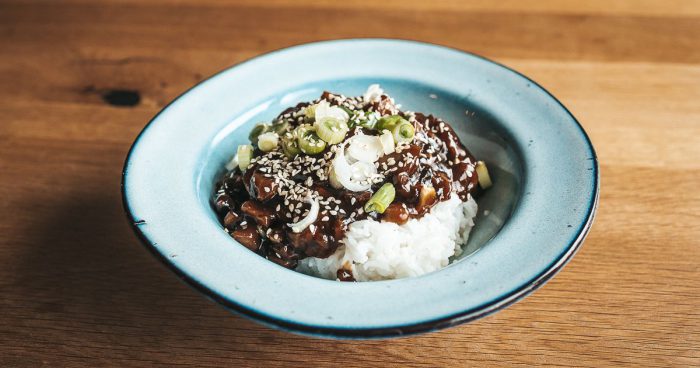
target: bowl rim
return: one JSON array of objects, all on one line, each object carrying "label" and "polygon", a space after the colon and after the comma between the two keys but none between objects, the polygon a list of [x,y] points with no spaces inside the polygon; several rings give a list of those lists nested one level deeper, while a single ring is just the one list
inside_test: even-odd
[{"label": "bowl rim", "polygon": [[[580,248],[593,223],[599,203],[600,185],[600,176],[598,158],[589,136],[575,117],[556,97],[538,83],[521,73],[505,65],[475,53],[439,44],[404,39],[382,38],[346,38],[297,44],[262,53],[238,63],[230,65],[191,86],[167,104],[147,123],[134,140],[127,154],[123,165],[120,185],[123,209],[130,226],[141,242],[150,252],[184,282],[210,299],[215,301],[229,310],[269,326],[300,334],[321,337],[360,339],[385,338],[411,335],[445,328],[472,321],[492,314],[522,299],[543,285],[554,276],[570,261]],[[591,154],[593,182],[592,194],[586,210],[585,219],[576,231],[577,236],[565,247],[565,251],[538,275],[527,281],[520,287],[504,294],[499,298],[488,303],[446,316],[425,321],[390,327],[348,328],[331,327],[298,323],[285,319],[261,313],[224,297],[189,275],[179,268],[157,249],[155,245],[139,227],[146,222],[136,218],[130,206],[125,184],[132,155],[140,140],[146,132],[164,111],[191,91],[208,81],[230,70],[255,61],[260,58],[293,49],[349,42],[353,41],[388,42],[428,46],[468,55],[506,70],[527,81],[535,88],[547,95],[574,123]]]}]

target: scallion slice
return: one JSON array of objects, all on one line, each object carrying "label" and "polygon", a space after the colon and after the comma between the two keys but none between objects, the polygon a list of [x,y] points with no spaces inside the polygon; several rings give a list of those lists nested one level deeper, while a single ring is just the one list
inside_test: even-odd
[{"label": "scallion slice", "polygon": [[241,171],[246,170],[249,165],[252,158],[253,150],[253,145],[239,145],[237,149],[238,165]]},{"label": "scallion slice", "polygon": [[317,135],[324,141],[330,144],[336,144],[342,142],[345,136],[349,129],[347,123],[339,120],[330,118],[327,118],[322,121],[316,121],[314,125]]},{"label": "scallion slice", "polygon": [[376,128],[380,131],[384,130],[388,130],[392,131],[394,127],[404,122],[408,124],[408,121],[402,117],[398,115],[392,115],[390,116],[386,116],[381,118],[377,121]]},{"label": "scallion slice", "polygon": [[301,151],[309,155],[317,154],[323,152],[326,146],[326,142],[319,137],[310,125],[302,125],[297,127],[295,131],[297,138],[298,145]]},{"label": "scallion slice", "polygon": [[280,136],[291,130],[291,124],[286,121],[282,120],[276,122],[272,124],[271,129],[272,131],[276,133]]},{"label": "scallion slice", "polygon": [[299,148],[297,140],[292,133],[287,133],[282,140],[281,144],[283,151],[287,157],[292,158],[302,152]]},{"label": "scallion slice", "polygon": [[273,150],[278,146],[279,138],[278,134],[274,132],[267,132],[258,136],[258,146],[261,151],[265,152],[269,152]]},{"label": "scallion slice", "polygon": [[394,186],[390,183],[386,183],[376,192],[372,196],[364,206],[364,210],[367,212],[371,212],[384,213],[387,207],[392,203],[395,198],[395,190]]},{"label": "scallion slice", "polygon": [[415,130],[412,124],[405,120],[403,120],[393,127],[392,132],[393,137],[397,144],[406,143],[411,142],[413,139],[415,134]]},{"label": "scallion slice", "polygon": [[249,140],[250,140],[252,144],[257,145],[258,141],[258,137],[262,134],[268,132],[271,128],[269,124],[265,123],[259,123],[253,128],[249,134]]}]

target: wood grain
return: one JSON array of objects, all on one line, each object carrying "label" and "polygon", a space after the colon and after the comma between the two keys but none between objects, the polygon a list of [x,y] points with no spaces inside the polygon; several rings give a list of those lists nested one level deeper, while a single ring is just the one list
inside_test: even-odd
[{"label": "wood grain", "polygon": [[[62,1],[0,2],[0,240],[0,367],[166,366],[346,366],[616,366],[677,367],[700,366],[700,111],[700,3],[696,1],[559,1],[444,1],[329,2],[276,0],[270,2],[168,1]],[[544,288],[508,309],[468,325],[412,338],[363,342],[319,340],[277,332],[232,315],[182,284],[139,245],[123,218],[119,192],[120,169],[129,146],[144,124],[166,103],[194,83],[223,68],[269,50],[314,40],[367,36],[396,37],[434,42],[484,54],[529,75],[554,93],[579,118],[595,144],[601,164],[602,193],[598,217],[586,243],[571,263]],[[114,90],[135,91],[141,99],[134,107],[117,107],[104,102],[104,94]]]}]

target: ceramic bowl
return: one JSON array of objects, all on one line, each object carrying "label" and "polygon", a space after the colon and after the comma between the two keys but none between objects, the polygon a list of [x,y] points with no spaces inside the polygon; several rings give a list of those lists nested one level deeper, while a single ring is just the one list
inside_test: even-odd
[{"label": "ceramic bowl", "polygon": [[[181,278],[207,296],[235,312],[276,328],[318,336],[352,338],[388,337],[430,331],[470,321],[506,307],[541,286],[571,259],[591,226],[597,203],[599,182],[596,154],[585,132],[568,110],[537,83],[514,71],[487,59],[457,50],[429,44],[397,40],[367,39],[331,41],[302,45],[269,53],[225,70],[197,85],[166,106],[143,130],[132,146],[123,169],[122,191],[127,215],[142,242]],[[346,283],[316,278],[285,269],[247,250],[224,232],[210,203],[215,183],[238,144],[247,143],[247,133],[256,122],[272,120],[283,108],[318,97],[324,90],[359,96],[370,83],[378,83],[406,109],[434,114],[451,123],[474,156],[487,162],[495,185],[479,199],[479,214],[466,251],[447,268],[419,277],[380,282]]]}]

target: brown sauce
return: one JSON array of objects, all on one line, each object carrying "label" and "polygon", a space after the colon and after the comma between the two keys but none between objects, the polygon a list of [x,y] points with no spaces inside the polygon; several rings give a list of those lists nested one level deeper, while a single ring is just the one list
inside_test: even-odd
[{"label": "brown sauce", "polygon": [[[404,224],[411,218],[421,217],[437,203],[456,195],[464,201],[476,190],[478,179],[474,169],[475,159],[463,145],[450,125],[430,115],[399,112],[391,100],[383,96],[379,102],[363,107],[367,111],[379,111],[383,113],[397,113],[403,116],[413,124],[416,132],[414,140],[400,151],[382,156],[376,165],[386,174],[382,182],[373,184],[371,191],[357,192],[334,189],[316,166],[320,166],[333,156],[322,153],[299,164],[300,171],[292,170],[286,181],[279,181],[274,175],[279,169],[279,165],[287,162],[282,154],[255,152],[254,157],[259,158],[242,173],[238,168],[224,174],[217,185],[214,205],[227,232],[248,249],[284,267],[295,268],[300,260],[307,257],[328,257],[340,247],[349,223],[367,218]],[[294,233],[288,224],[302,219],[311,206],[290,191],[283,196],[281,184],[308,190],[316,194],[321,206],[321,212],[314,223],[299,233]],[[364,213],[363,206],[384,182],[392,182],[396,190],[396,198],[383,214]],[[294,126],[304,122],[304,117],[294,114],[309,104],[303,103],[282,112],[277,119],[284,119]],[[350,270],[340,269],[337,276],[340,280],[355,281]],[[339,96],[326,92],[321,96],[333,105],[341,104]]]}]

